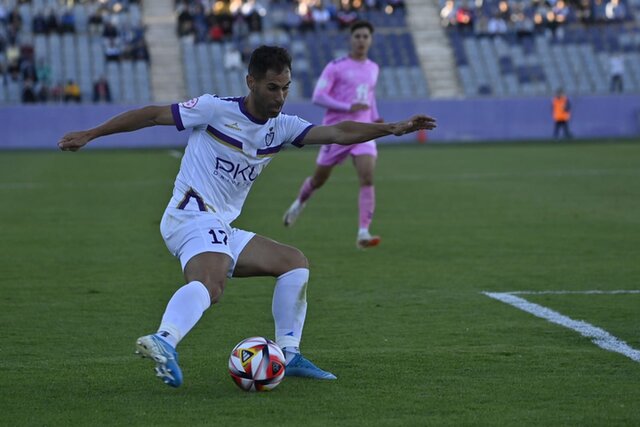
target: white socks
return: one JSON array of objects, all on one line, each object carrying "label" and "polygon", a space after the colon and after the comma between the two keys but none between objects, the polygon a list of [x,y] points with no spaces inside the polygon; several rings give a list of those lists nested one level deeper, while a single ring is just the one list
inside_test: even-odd
[{"label": "white socks", "polygon": [[[306,287],[310,271],[306,268],[298,268],[281,275],[277,279],[273,296],[272,311],[275,323],[276,343],[288,353],[298,353],[307,310],[306,293]],[[157,334],[175,348],[188,332],[194,327],[201,317],[204,311],[211,305],[209,291],[200,281],[193,281],[179,288],[168,302]]]},{"label": "white socks", "polygon": [[206,287],[200,281],[193,281],[183,286],[177,290],[169,301],[166,308],[157,334],[170,344],[175,348],[180,341],[195,325],[201,317],[204,311],[210,306],[211,302],[209,293]]},{"label": "white socks", "polygon": [[292,352],[297,353],[299,347],[307,309],[306,294],[306,287],[309,276],[309,270],[306,268],[299,268],[290,271],[278,277],[276,283],[273,298],[272,307],[272,311],[275,323],[275,329],[276,343],[287,352]]}]

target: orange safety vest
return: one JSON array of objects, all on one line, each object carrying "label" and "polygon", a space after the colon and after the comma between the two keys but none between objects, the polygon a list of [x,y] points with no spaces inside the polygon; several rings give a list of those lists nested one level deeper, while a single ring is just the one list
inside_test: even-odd
[{"label": "orange safety vest", "polygon": [[568,98],[565,96],[559,96],[554,97],[552,102],[553,112],[553,117],[554,121],[559,122],[564,122],[569,121],[571,115],[569,110],[567,109],[568,105]]}]

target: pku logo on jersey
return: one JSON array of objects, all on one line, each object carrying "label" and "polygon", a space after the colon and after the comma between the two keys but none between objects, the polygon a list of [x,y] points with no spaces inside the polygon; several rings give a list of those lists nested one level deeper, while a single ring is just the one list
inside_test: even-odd
[{"label": "pku logo on jersey", "polygon": [[273,131],[273,127],[272,127],[270,128],[269,129],[269,134],[268,132],[265,136],[265,143],[267,147],[271,146],[271,145],[273,142],[275,134]]},{"label": "pku logo on jersey", "polygon": [[195,107],[197,105],[199,98],[198,99],[197,97],[181,103],[180,105],[185,108],[187,109],[191,109]]},{"label": "pku logo on jersey", "polygon": [[259,173],[255,166],[238,164],[228,160],[217,157],[215,167],[214,174],[222,176],[221,172],[226,173],[232,180],[239,180],[247,182],[251,182],[255,180]]}]

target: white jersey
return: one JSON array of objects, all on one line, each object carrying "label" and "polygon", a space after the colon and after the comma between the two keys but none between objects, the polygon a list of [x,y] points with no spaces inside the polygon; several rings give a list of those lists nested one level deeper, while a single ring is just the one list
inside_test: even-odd
[{"label": "white jersey", "polygon": [[171,108],[177,129],[193,128],[176,178],[170,207],[214,212],[222,219],[230,223],[238,217],[252,184],[276,153],[280,151],[287,143],[301,147],[301,141],[313,125],[297,116],[282,114],[264,121],[259,120],[251,115],[244,106],[244,98],[220,98],[213,95],[206,94],[179,104],[173,104]]}]

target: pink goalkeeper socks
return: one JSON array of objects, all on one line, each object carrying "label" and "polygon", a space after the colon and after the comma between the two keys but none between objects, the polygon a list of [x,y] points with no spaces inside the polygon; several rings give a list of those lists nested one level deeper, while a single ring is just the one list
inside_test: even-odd
[{"label": "pink goalkeeper socks", "polygon": [[311,184],[311,177],[307,177],[303,183],[300,189],[300,191],[298,197],[299,201],[302,203],[306,202],[311,196],[314,191],[314,189]]},{"label": "pink goalkeeper socks", "polygon": [[364,186],[360,187],[359,200],[359,229],[368,229],[372,219],[375,206],[375,193],[374,186]]}]

